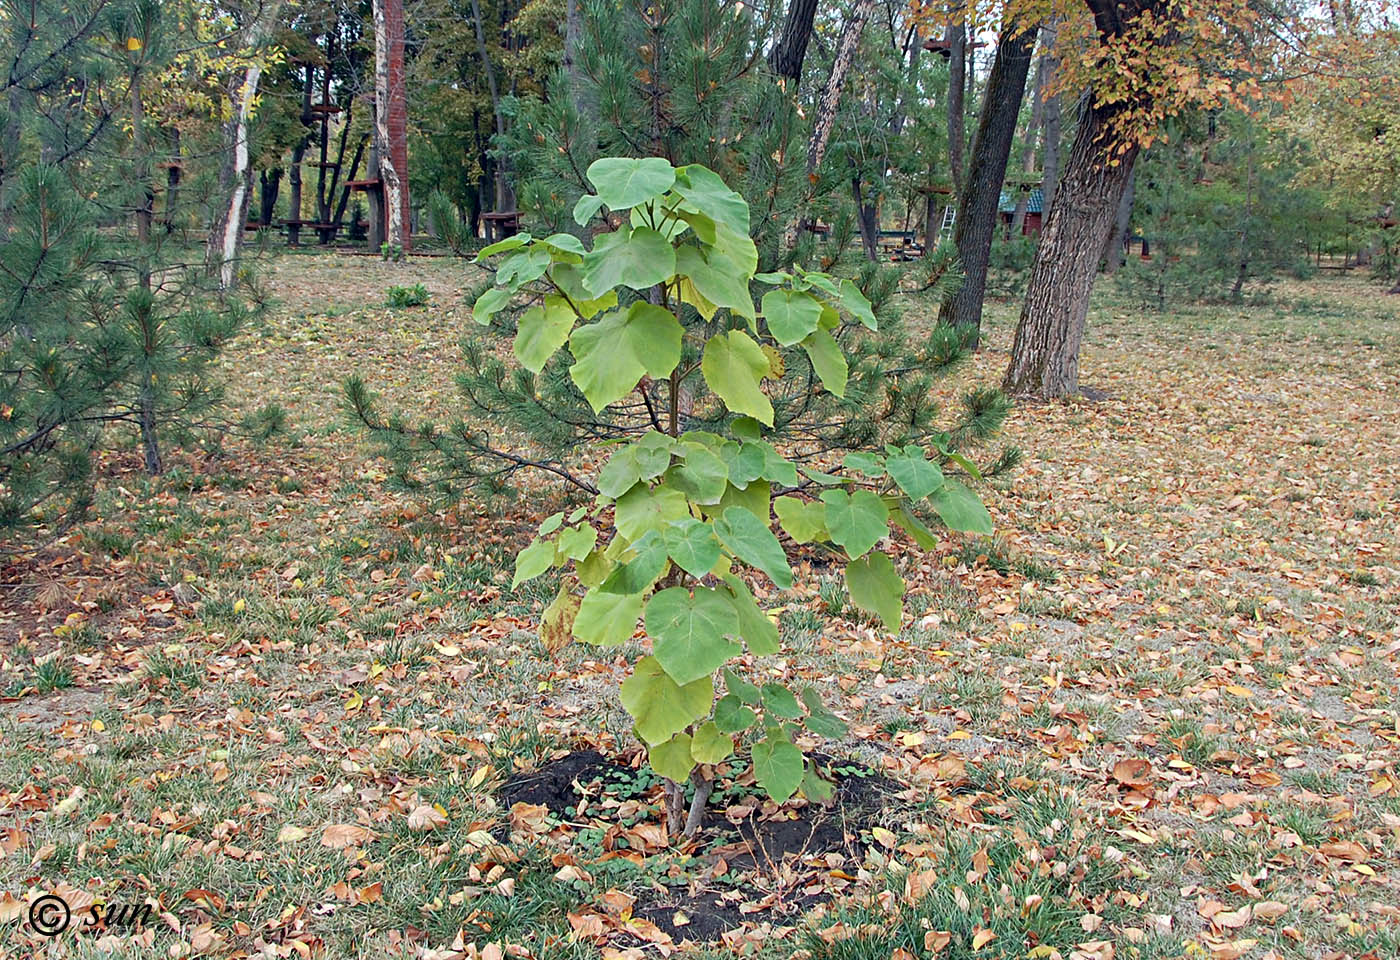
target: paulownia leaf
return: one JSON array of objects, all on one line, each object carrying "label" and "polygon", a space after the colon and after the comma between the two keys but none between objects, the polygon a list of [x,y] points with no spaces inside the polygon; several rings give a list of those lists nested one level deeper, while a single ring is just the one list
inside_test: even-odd
[{"label": "paulownia leaf", "polygon": [[848,563],[845,573],[848,592],[851,600],[857,607],[880,616],[889,633],[898,633],[902,617],[902,599],[906,584],[899,576],[889,558],[883,553],[876,552]]},{"label": "paulownia leaf", "polygon": [[764,683],[762,690],[762,701],[764,709],[769,715],[786,719],[797,719],[803,716],[803,712],[795,696],[784,686],[775,682]]},{"label": "paulownia leaf", "polygon": [[522,583],[542,574],[552,566],[555,556],[555,545],[551,542],[537,539],[516,556],[515,571],[511,587],[513,591]]},{"label": "paulownia leaf", "polygon": [[527,232],[521,232],[488,245],[479,251],[473,262],[479,263],[493,255],[517,249],[531,242],[532,236]]},{"label": "paulownia leaf", "polygon": [[573,625],[580,607],[580,599],[572,593],[569,584],[562,584],[554,600],[544,610],[539,634],[542,646],[552,655],[569,643],[573,634]]},{"label": "paulownia leaf", "polygon": [[796,543],[803,544],[826,539],[828,535],[826,524],[826,509],[824,504],[806,501],[792,496],[784,496],[774,499],[773,505],[781,526]]},{"label": "paulownia leaf", "polygon": [[725,404],[731,412],[749,415],[771,427],[773,423],[773,407],[760,388],[760,381],[771,370],[768,359],[757,342],[739,329],[712,336],[705,346],[702,358],[702,372],[709,387]]},{"label": "paulownia leaf", "polygon": [[648,634],[652,637],[654,655],[671,678],[681,685],[710,675],[731,658],[742,652],[742,648],[726,638],[738,631],[738,616],[730,597],[713,588],[697,587],[693,594],[684,587],[672,587],[654,594],[646,605],[645,622]]},{"label": "paulownia leaf", "polygon": [[859,490],[849,495],[843,490],[826,490],[820,496],[826,507],[826,523],[832,541],[843,547],[851,558],[858,558],[870,550],[888,531],[888,508],[878,495],[868,490]]},{"label": "paulownia leaf", "polygon": [[761,306],[769,331],[779,344],[786,346],[798,343],[817,331],[823,305],[808,293],[789,290],[773,290],[763,296]]},{"label": "paulownia leaf", "polygon": [[784,589],[790,588],[793,582],[792,573],[786,556],[779,542],[768,526],[748,511],[737,507],[731,507],[714,521],[714,531],[722,543],[740,560],[764,572],[775,584]]},{"label": "paulownia leaf", "polygon": [[492,316],[504,307],[511,300],[512,292],[500,287],[492,287],[483,292],[478,298],[472,308],[472,316],[475,322],[484,326],[489,324]]},{"label": "paulownia leaf", "polygon": [[733,263],[712,251],[708,257],[697,248],[688,244],[683,244],[676,251],[676,273],[689,278],[695,289],[706,301],[717,307],[726,307],[736,314],[752,320],[755,315],[747,280]]},{"label": "paulownia leaf", "polygon": [[718,730],[730,734],[742,732],[750,727],[757,719],[757,714],[731,693],[716,702],[714,710],[714,721]]},{"label": "paulownia leaf", "polygon": [[643,484],[638,484],[617,500],[615,511],[615,524],[618,532],[628,541],[636,542],[649,530],[662,535],[668,525],[691,515],[684,494],[662,484],[650,489]]},{"label": "paulownia leaf", "polygon": [[570,368],[570,376],[596,412],[634,390],[644,373],[656,378],[667,377],[679,362],[682,329],[675,316],[668,311],[643,301],[636,301],[625,311],[617,310],[607,313],[597,322],[576,328],[569,339],[570,350],[576,361]]},{"label": "paulownia leaf", "polygon": [[690,164],[676,169],[673,190],[690,204],[716,222],[738,233],[748,234],[750,228],[748,204],[740,194],[732,189],[714,172],[700,164]]},{"label": "paulownia leaf", "polygon": [[696,728],[690,746],[692,758],[698,763],[713,764],[722,762],[732,754],[734,749],[734,739],[722,732],[715,721],[709,721]]},{"label": "paulownia leaf", "polygon": [[777,732],[771,729],[765,739],[754,743],[751,749],[751,757],[756,780],[775,803],[782,804],[792,797],[802,783],[804,771],[804,759],[799,749],[787,740],[775,739]]},{"label": "paulownia leaf", "polygon": [[929,501],[944,523],[952,530],[987,535],[994,533],[991,516],[975,493],[955,478],[947,478],[942,486],[929,497]]},{"label": "paulownia leaf", "polygon": [[649,745],[663,743],[709,712],[713,698],[713,685],[710,676],[705,676],[685,685],[677,685],[666,673],[655,657],[645,657],[637,663],[632,675],[620,685],[620,700],[633,718],[640,738]]},{"label": "paulownia leaf", "polygon": [[575,313],[561,297],[545,297],[545,304],[528,309],[519,319],[514,344],[514,351],[521,364],[534,373],[539,373],[553,354],[567,341],[575,320]]},{"label": "paulownia leaf", "polygon": [[649,747],[648,760],[654,772],[661,776],[677,782],[684,782],[688,777],[695,764],[692,755],[692,737],[682,731],[666,742]]},{"label": "paulownia leaf", "polygon": [[808,686],[802,690],[802,700],[809,712],[804,722],[808,728],[819,735],[834,739],[839,739],[847,734],[847,725],[827,709],[815,688]]},{"label": "paulownia leaf", "polygon": [[615,451],[600,473],[598,479],[598,490],[605,495],[616,498],[627,492],[638,481],[651,479],[663,473],[670,464],[674,439],[654,430],[645,433],[642,438]]},{"label": "paulownia leaf", "polygon": [[582,272],[585,288],[594,296],[601,296],[619,286],[626,286],[636,290],[645,290],[670,278],[676,271],[675,249],[660,233],[647,227],[631,229],[624,228],[597,236],[592,250],[582,260]]},{"label": "paulownia leaf", "polygon": [[761,609],[747,586],[741,578],[731,573],[723,576],[724,581],[730,590],[739,619],[740,635],[754,655],[766,655],[778,653],[780,648],[778,628],[765,612]]},{"label": "paulownia leaf", "polygon": [[917,446],[908,445],[899,454],[888,456],[886,463],[886,468],[890,476],[911,500],[917,501],[939,489],[944,483],[944,477],[939,467],[928,460],[923,450]]},{"label": "paulownia leaf", "polygon": [[594,161],[587,170],[587,177],[594,186],[600,199],[613,211],[632,207],[669,190],[676,181],[676,171],[666,159],[658,157],[605,157]]},{"label": "paulownia leaf", "polygon": [[667,552],[663,538],[654,530],[649,530],[633,544],[634,556],[614,569],[601,584],[601,589],[608,592],[624,594],[638,594],[650,587],[666,570]]},{"label": "paulownia leaf", "polygon": [[697,579],[702,578],[713,569],[720,556],[720,545],[709,525],[687,516],[667,527],[663,534],[668,554],[679,567]]},{"label": "paulownia leaf", "polygon": [[573,635],[582,642],[600,646],[615,646],[627,642],[633,635],[643,607],[643,594],[629,595],[605,592],[594,588],[583,597],[573,623]]},{"label": "paulownia leaf", "polygon": [[819,329],[806,336],[801,343],[815,371],[828,391],[838,397],[844,397],[849,372],[847,360],[839,345],[829,332]]}]

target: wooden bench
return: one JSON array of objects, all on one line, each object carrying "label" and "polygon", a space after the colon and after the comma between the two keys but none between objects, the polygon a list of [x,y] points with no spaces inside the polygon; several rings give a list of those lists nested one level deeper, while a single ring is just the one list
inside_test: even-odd
[{"label": "wooden bench", "polygon": [[481,214],[480,218],[483,222],[487,243],[495,242],[518,233],[520,227],[518,211],[495,211]]}]

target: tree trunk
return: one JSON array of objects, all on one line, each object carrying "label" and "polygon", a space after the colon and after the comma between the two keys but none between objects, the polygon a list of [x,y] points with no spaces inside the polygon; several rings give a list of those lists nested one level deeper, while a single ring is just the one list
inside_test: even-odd
[{"label": "tree trunk", "polygon": [[171,130],[172,152],[167,170],[167,178],[164,211],[162,222],[167,234],[173,232],[175,225],[181,175],[181,136],[178,127]]},{"label": "tree trunk", "polygon": [[814,175],[824,156],[845,82],[865,24],[874,5],[874,0],[857,0],[856,5],[843,27],[828,81],[818,104],[808,151],[806,171],[809,177]]},{"label": "tree trunk", "polygon": [[[233,109],[233,115],[225,127],[225,151],[224,185],[231,191],[227,202],[221,205],[214,218],[206,252],[206,264],[210,270],[217,264],[220,290],[226,290],[233,285],[236,263],[244,232],[244,223],[251,195],[253,173],[250,160],[248,124],[256,98],[263,65],[254,58],[242,73],[230,79],[228,93]],[[245,44],[254,57],[269,34],[276,20],[279,2],[267,2],[246,29]]]},{"label": "tree trunk", "polygon": [[1237,301],[1241,298],[1244,284],[1247,276],[1250,259],[1249,245],[1250,241],[1249,229],[1254,199],[1254,164],[1252,156],[1248,164],[1245,203],[1243,214],[1243,220],[1240,231],[1238,272],[1231,293],[1231,299]]},{"label": "tree trunk", "polygon": [[403,190],[402,179],[406,172],[396,168],[391,140],[390,122],[392,91],[390,57],[393,40],[390,36],[385,4],[396,0],[373,0],[373,15],[375,31],[375,89],[376,93],[375,132],[385,219],[383,243],[394,249],[403,250],[407,225],[404,221],[402,205]]},{"label": "tree trunk", "polygon": [[578,7],[578,0],[566,0],[565,34],[562,65],[569,82],[571,95],[577,103],[582,97],[580,75],[577,62],[578,52],[581,36],[581,20]]},{"label": "tree trunk", "polygon": [[[368,137],[363,135],[358,141],[349,171],[345,178],[346,182],[357,179]],[[338,229],[344,218],[351,194],[351,188],[344,185],[341,189],[341,196],[334,213],[333,218],[330,222]]]},{"label": "tree trunk", "polygon": [[[478,51],[487,80],[492,102],[497,137],[503,139],[507,131],[494,67],[490,60],[484,37],[484,28],[480,10],[479,0],[471,0]],[[515,209],[515,197],[507,178],[506,162],[503,157],[498,157],[495,172],[495,201],[497,211],[506,211]]]},{"label": "tree trunk", "polygon": [[1109,129],[1114,107],[1096,105],[1091,98],[1083,112],[1056,198],[1045,219],[1003,387],[1011,395],[1028,395],[1048,399],[1078,392],[1078,355],[1099,258],[1139,148],[1135,143],[1124,143]]},{"label": "tree trunk", "polygon": [[137,205],[135,211],[138,244],[137,267],[138,278],[142,288],[149,290],[151,286],[151,267],[149,258],[154,197],[149,181],[149,157],[146,146],[144,126],[144,106],[139,72],[133,71],[130,82],[130,119],[132,131],[133,163],[132,170],[133,182],[137,189]]},{"label": "tree trunk", "polygon": [[1134,161],[1128,179],[1117,207],[1113,226],[1102,257],[1105,271],[1112,276],[1125,264],[1125,244],[1131,222],[1135,196],[1136,165]]},{"label": "tree trunk", "polygon": [[279,167],[262,171],[260,175],[260,212],[259,223],[264,227],[270,226],[275,213],[276,200],[280,189],[280,183],[284,173],[283,169]]},{"label": "tree trunk", "polygon": [[963,188],[963,166],[965,125],[964,118],[966,77],[966,24],[949,24],[946,30],[946,40],[949,45],[949,74],[947,94],[947,123],[949,166],[955,193],[960,196]]},{"label": "tree trunk", "polygon": [[816,0],[790,0],[781,36],[769,53],[768,62],[773,72],[792,81],[794,90],[800,78],[811,33],[817,5]]},{"label": "tree trunk", "polygon": [[[1050,210],[1058,187],[1060,148],[1062,137],[1062,114],[1060,94],[1057,90],[1044,98],[1042,108],[1042,225]],[[1046,24],[1042,32],[1044,51],[1039,69],[1050,82],[1058,71],[1059,60],[1054,51],[1058,30],[1058,21],[1052,17]]]},{"label": "tree trunk", "polygon": [[878,260],[878,213],[875,206],[865,202],[858,173],[852,176],[851,185],[852,198],[856,207],[858,224],[862,245],[866,258],[872,262]]},{"label": "tree trunk", "polygon": [[[1036,145],[1042,121],[1044,108],[1044,90],[1047,77],[1046,58],[1043,53],[1038,59],[1033,87],[1032,110],[1022,149],[1020,165],[1023,173],[1028,175],[1033,174],[1036,168]],[[1010,234],[1013,238],[1023,233],[1030,195],[1032,191],[1028,186],[1023,186],[1018,193],[1011,224]]]},{"label": "tree trunk", "polygon": [[1038,27],[1034,25],[1016,33],[1014,24],[1004,22],[999,39],[995,59],[988,78],[984,100],[953,234],[966,279],[955,297],[940,308],[940,320],[968,330],[973,346],[978,340],[989,255],[998,216],[999,199],[1022,101]]}]

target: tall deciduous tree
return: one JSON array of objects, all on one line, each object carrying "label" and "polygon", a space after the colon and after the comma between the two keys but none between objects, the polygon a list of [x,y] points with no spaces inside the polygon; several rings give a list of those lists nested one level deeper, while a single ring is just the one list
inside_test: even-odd
[{"label": "tall deciduous tree", "polygon": [[1087,87],[1074,143],[1042,230],[1004,384],[1008,393],[1052,398],[1078,392],[1079,352],[1092,288],[1107,237],[1138,151],[1153,140],[1163,119],[1193,105],[1208,105],[1258,96],[1258,72],[1270,67],[1267,47],[1262,44],[1258,10],[1247,0],[1209,0],[1200,9],[1168,0],[1085,0],[1094,22],[1086,56],[1067,64],[1070,83]]},{"label": "tall deciduous tree", "polygon": [[998,217],[999,199],[1022,101],[1038,27],[1033,24],[1027,27],[1009,21],[1003,24],[993,65],[987,81],[983,107],[961,193],[954,237],[966,279],[958,294],[943,305],[940,319],[966,331],[972,344],[978,339],[990,249]]},{"label": "tall deciduous tree", "polygon": [[817,7],[817,0],[790,0],[782,32],[769,54],[768,61],[771,68],[778,75],[787,78],[795,83],[800,79]]}]

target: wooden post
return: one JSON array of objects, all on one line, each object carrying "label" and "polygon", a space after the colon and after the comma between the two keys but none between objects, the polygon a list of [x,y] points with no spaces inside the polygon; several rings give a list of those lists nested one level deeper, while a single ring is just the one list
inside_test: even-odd
[{"label": "wooden post", "polygon": [[406,84],[404,64],[404,17],[402,0],[374,0],[374,9],[376,62],[375,67],[376,93],[376,136],[379,158],[379,173],[384,195],[385,242],[408,253],[411,244],[409,215],[410,203],[407,174],[408,164],[406,138]]}]

